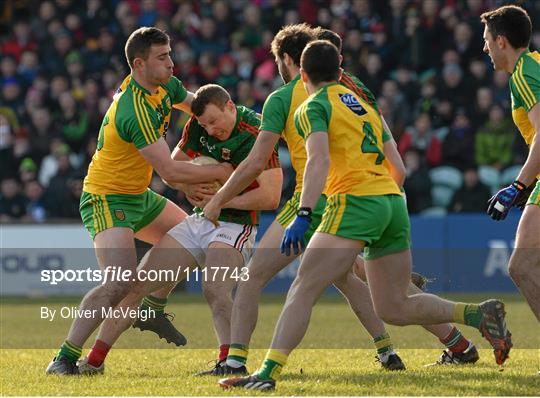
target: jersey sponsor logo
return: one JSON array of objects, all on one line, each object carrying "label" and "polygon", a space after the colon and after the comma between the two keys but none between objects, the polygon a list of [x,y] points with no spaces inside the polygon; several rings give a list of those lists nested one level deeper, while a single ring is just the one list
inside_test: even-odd
[{"label": "jersey sponsor logo", "polygon": [[347,94],[338,94],[340,99],[343,104],[347,106],[350,110],[359,116],[363,116],[363,115],[367,114],[367,112],[362,106],[359,102],[356,97],[349,93],[345,93]]},{"label": "jersey sponsor logo", "polygon": [[206,148],[208,152],[214,153],[216,149],[216,146],[214,145],[210,145],[207,140],[206,137],[202,136],[201,138],[200,136],[200,142],[202,146]]},{"label": "jersey sponsor logo", "polygon": [[115,209],[114,213],[116,218],[120,221],[124,221],[125,219],[125,214],[123,210],[119,209]]},{"label": "jersey sponsor logo", "polygon": [[222,148],[221,153],[222,159],[225,160],[230,160],[231,152],[231,150],[227,148]]}]

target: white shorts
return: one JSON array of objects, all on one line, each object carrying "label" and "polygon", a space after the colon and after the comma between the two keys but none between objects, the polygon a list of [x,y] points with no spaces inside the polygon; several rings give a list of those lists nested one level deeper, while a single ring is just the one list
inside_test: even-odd
[{"label": "white shorts", "polygon": [[197,214],[193,214],[167,232],[173,238],[193,255],[197,262],[198,266],[204,267],[206,259],[206,251],[211,242],[222,242],[235,248],[242,254],[245,266],[251,256],[257,232],[257,227],[252,225],[245,225],[220,221],[220,226],[216,228],[209,220],[204,217]]}]

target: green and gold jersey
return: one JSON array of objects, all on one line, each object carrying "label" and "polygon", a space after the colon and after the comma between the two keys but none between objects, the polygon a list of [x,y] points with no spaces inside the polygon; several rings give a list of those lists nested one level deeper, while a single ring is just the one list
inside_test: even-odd
[{"label": "green and gold jersey", "polygon": [[383,130],[381,118],[376,108],[351,90],[338,83],[333,83],[321,88],[300,105],[294,116],[295,124],[300,135],[306,139],[313,132],[324,132],[328,134],[330,158],[330,167],[325,192],[329,196],[336,194],[349,194],[357,196],[364,196],[394,194],[400,194],[400,190],[384,165],[383,140]]},{"label": "green and gold jersey", "polygon": [[512,104],[512,116],[514,121],[526,143],[530,145],[535,134],[534,128],[530,122],[527,114],[530,110],[540,99],[540,55],[537,51],[531,52],[526,50],[520,56],[515,66],[514,71],[509,80]]},{"label": "green and gold jersey", "polygon": [[166,133],[170,121],[172,105],[184,102],[188,92],[176,77],[171,77],[167,84],[161,85],[155,93],[151,93],[140,85],[129,75],[123,82],[113,97],[113,101],[104,118],[99,132],[97,149],[89,166],[88,173],[84,181],[83,191],[94,194],[140,194],[146,191],[149,185],[153,170],[152,166],[142,157],[139,150],[155,142]]},{"label": "green and gold jersey", "polygon": [[[287,144],[291,159],[291,163],[296,175],[296,183],[295,192],[301,192],[303,181],[303,174],[307,158],[304,139],[297,132],[294,121],[294,113],[300,104],[308,98],[307,92],[299,75],[288,83],[274,91],[267,99],[263,107],[261,127],[261,131],[269,131],[281,135]],[[340,83],[354,92],[374,107],[378,113],[378,108],[374,96],[359,79],[345,72],[343,70],[340,79]],[[385,135],[385,141],[390,137]]]},{"label": "green and gold jersey", "polygon": [[[239,165],[248,155],[254,144],[259,131],[260,121],[256,112],[243,106],[236,106],[237,118],[235,126],[230,136],[227,140],[221,141],[209,135],[205,129],[201,127],[196,118],[192,117],[188,122],[184,128],[181,141],[179,142],[178,147],[189,156],[193,158],[200,156],[209,156],[221,162],[229,162],[235,167]],[[258,224],[258,212],[232,209],[223,209],[220,216],[219,220],[241,224],[250,224],[254,225]],[[267,164],[267,169],[276,168],[280,167],[278,156],[278,149],[276,145],[275,150]],[[246,191],[259,187],[256,180],[246,190]]]}]

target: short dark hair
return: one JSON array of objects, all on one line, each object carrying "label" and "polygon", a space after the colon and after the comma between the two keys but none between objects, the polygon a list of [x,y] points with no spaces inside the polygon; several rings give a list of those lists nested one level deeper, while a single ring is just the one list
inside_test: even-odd
[{"label": "short dark hair", "polygon": [[133,32],[126,41],[125,49],[125,53],[128,64],[133,67],[134,58],[138,57],[146,60],[150,49],[152,45],[166,45],[170,43],[170,39],[167,33],[155,27],[141,27]]},{"label": "short dark hair", "polygon": [[286,52],[292,59],[294,63],[298,66],[300,65],[300,59],[302,52],[307,44],[311,41],[316,39],[315,32],[308,24],[304,23],[301,24],[287,25],[280,30],[275,36],[271,44],[271,50],[274,56],[278,56],[281,60]]},{"label": "short dark hair", "polygon": [[532,32],[532,26],[530,18],[526,11],[522,8],[514,5],[507,5],[485,13],[480,16],[482,23],[486,24],[488,30],[494,38],[500,35],[506,37],[513,48],[524,48],[529,46]]},{"label": "short dark hair", "polygon": [[[339,60],[339,53],[337,47],[327,40],[316,40],[309,43],[304,50],[301,57],[301,66],[302,68],[308,76],[309,80],[314,84],[331,81],[338,80],[339,76],[339,69],[340,65]],[[320,61],[324,59],[324,63]]]},{"label": "short dark hair", "polygon": [[317,39],[320,40],[326,40],[330,42],[335,45],[339,52],[343,51],[342,50],[342,40],[340,36],[335,32],[331,30],[322,28],[318,28],[316,29],[317,35]]},{"label": "short dark hair", "polygon": [[226,103],[231,100],[229,93],[222,87],[218,85],[214,84],[208,84],[199,88],[194,94],[191,106],[191,110],[193,114],[197,117],[202,115],[205,111],[208,104],[213,104],[222,110],[224,109]]}]

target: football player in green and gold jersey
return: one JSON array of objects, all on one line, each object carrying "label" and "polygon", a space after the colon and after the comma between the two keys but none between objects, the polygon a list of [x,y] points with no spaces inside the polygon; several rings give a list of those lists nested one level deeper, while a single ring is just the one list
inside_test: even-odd
[{"label": "football player in green and gold jersey", "polygon": [[265,390],[273,389],[290,353],[301,341],[308,327],[312,309],[318,299],[330,284],[347,274],[359,251],[364,249],[365,268],[374,307],[383,320],[394,325],[427,324],[455,321],[478,327],[494,347],[498,363],[504,363],[511,346],[510,334],[504,323],[504,306],[500,301],[490,300],[479,305],[469,305],[454,303],[426,293],[411,295],[407,293],[411,270],[410,241],[410,226],[407,210],[400,189],[383,164],[383,130],[380,116],[374,107],[338,82],[340,61],[337,47],[325,40],[316,40],[307,45],[301,56],[301,77],[310,96],[295,112],[294,119],[298,134],[306,140],[307,156],[299,208],[293,222],[286,228],[281,246],[282,253],[289,255],[292,249],[296,255],[302,248],[306,231],[311,227],[313,213],[323,191],[328,197],[321,222],[312,237],[302,258],[300,266],[275,329],[271,346],[261,367],[253,375],[220,380],[220,386]]},{"label": "football player in green and gold jersey", "polygon": [[502,70],[512,74],[509,80],[512,103],[512,117],[522,136],[529,148],[529,153],[526,161],[516,179],[510,186],[499,191],[489,202],[488,212],[494,220],[504,220],[512,206],[524,208],[517,230],[515,248],[509,263],[509,274],[526,299],[536,318],[540,321],[540,161],[540,140],[538,132],[540,128],[540,54],[536,51],[532,52],[528,49],[531,38],[532,25],[530,18],[525,10],[517,6],[509,5],[481,14],[481,20],[485,24],[484,35],[484,52],[489,54],[495,70]]},{"label": "football player in green and gold jersey", "polygon": [[[134,237],[154,244],[172,227],[184,219],[187,215],[180,208],[148,188],[154,168],[163,179],[170,182],[199,183],[210,182],[216,179],[226,180],[231,170],[224,165],[202,166],[176,161],[171,158],[169,148],[163,137],[168,128],[173,107],[188,111],[193,97],[172,74],[173,64],[170,55],[171,50],[168,35],[157,28],[140,28],[133,32],[126,43],[125,50],[131,73],[124,81],[115,95],[100,128],[97,149],[92,159],[85,179],[80,205],[81,218],[93,241],[99,265],[102,271],[111,265],[135,272],[137,264]],[[132,282],[108,280],[103,284],[93,289],[83,298],[79,310],[93,311],[96,316],[75,319],[67,337],[56,357],[47,367],[46,374],[78,374],[76,362],[81,354],[83,344],[102,321],[102,310],[116,306],[132,287]],[[95,348],[96,353],[104,353],[109,348],[99,343]]]},{"label": "football player in green and gold jersey", "polygon": [[[230,322],[232,306],[232,291],[240,277],[241,269],[246,265],[251,253],[257,231],[259,210],[273,210],[278,206],[281,192],[282,174],[277,155],[277,146],[265,169],[256,182],[229,202],[220,219],[220,226],[216,229],[211,222],[203,217],[200,209],[209,195],[193,201],[197,207],[194,213],[170,229],[150,250],[141,262],[139,270],[147,274],[171,271],[176,276],[167,280],[138,280],[118,306],[125,308],[135,308],[142,298],[164,286],[169,286],[185,278],[192,269],[200,266],[203,292],[211,309],[219,347],[218,361],[226,358],[230,342]],[[260,122],[259,118],[253,110],[234,104],[226,90],[214,83],[200,88],[195,92],[191,106],[193,115],[184,128],[181,141],[173,153],[175,160],[188,160],[202,156],[210,157],[217,162],[228,162],[236,166],[247,157],[258,135]],[[134,318],[105,319],[96,341],[111,347],[122,333],[133,323]],[[91,362],[93,350],[88,357],[79,362],[80,374],[95,374],[104,372],[104,357],[97,363]],[[186,184],[170,184],[186,192],[190,191]],[[214,369],[200,374],[213,374]]]}]

